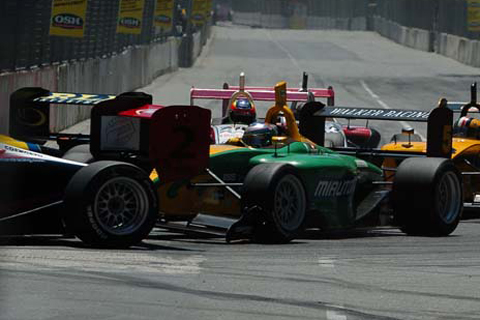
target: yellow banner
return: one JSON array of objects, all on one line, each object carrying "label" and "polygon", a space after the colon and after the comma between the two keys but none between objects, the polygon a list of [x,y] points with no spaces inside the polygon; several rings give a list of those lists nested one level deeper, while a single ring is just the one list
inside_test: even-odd
[{"label": "yellow banner", "polygon": [[206,20],[208,20],[211,16],[212,11],[213,7],[213,0],[206,0],[205,11],[206,12],[205,15]]},{"label": "yellow banner", "polygon": [[74,37],[83,37],[84,35],[86,16],[87,4],[87,0],[52,0],[52,11],[49,34],[57,36]]},{"label": "yellow banner", "polygon": [[193,0],[193,4],[191,16],[192,23],[197,26],[200,26],[204,24],[206,19],[205,16],[205,10],[207,3],[206,5],[207,0]]},{"label": "yellow banner", "polygon": [[156,27],[162,28],[164,32],[168,32],[172,30],[173,24],[174,0],[156,0],[156,5],[154,19],[154,23]]},{"label": "yellow banner", "polygon": [[467,16],[468,16],[467,20],[468,30],[469,31],[477,32],[480,31],[480,0],[468,0],[468,12]]},{"label": "yellow banner", "polygon": [[144,0],[120,0],[117,29],[117,33],[132,34],[140,34],[142,29],[142,25],[144,6]]}]

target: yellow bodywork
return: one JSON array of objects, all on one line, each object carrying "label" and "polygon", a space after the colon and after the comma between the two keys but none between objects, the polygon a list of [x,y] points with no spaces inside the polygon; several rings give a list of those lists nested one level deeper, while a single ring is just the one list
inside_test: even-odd
[{"label": "yellow bodywork", "polygon": [[[453,153],[452,151],[452,160],[457,168],[462,172],[478,172],[480,167],[480,140],[461,137],[454,137],[452,140]],[[464,200],[467,202],[473,202],[477,193],[480,197],[480,176],[474,175],[463,175]],[[395,143],[393,142],[382,146],[381,150],[393,151],[416,152],[426,153],[426,142],[399,142]],[[392,180],[394,173],[391,169],[395,169],[398,163],[394,158],[385,158],[382,167],[385,173],[387,180]]]},{"label": "yellow bodywork", "polygon": [[[192,187],[191,185],[197,183],[212,183],[217,182],[209,174],[202,174],[190,179],[186,179],[182,181],[176,181],[163,184],[159,183],[157,191],[159,199],[159,209],[165,219],[170,220],[188,220],[193,218],[199,213],[222,216],[239,217],[241,213],[239,200],[224,187]],[[242,147],[231,145],[210,145],[210,155],[231,150],[242,148]],[[149,177],[154,181],[158,181],[158,174],[154,169]]]},{"label": "yellow bodywork", "polygon": [[0,143],[8,144],[9,145],[19,148],[27,150],[29,150],[27,143],[17,140],[5,135],[1,135],[0,133]]}]

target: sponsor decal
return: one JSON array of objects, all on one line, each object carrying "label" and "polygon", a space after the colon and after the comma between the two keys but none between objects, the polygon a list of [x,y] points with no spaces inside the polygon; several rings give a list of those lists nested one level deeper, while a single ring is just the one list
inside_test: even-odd
[{"label": "sponsor decal", "polygon": [[143,18],[144,6],[145,0],[120,0],[118,19],[117,29],[117,33],[130,34],[140,34],[141,32],[143,23],[142,22]]},{"label": "sponsor decal", "polygon": [[160,24],[164,23],[168,23],[172,20],[171,19],[169,16],[159,15],[155,17],[155,22],[158,22]]},{"label": "sponsor decal", "polygon": [[125,17],[119,20],[119,25],[126,28],[139,28],[141,24],[141,21],[133,17]]},{"label": "sponsor decal", "polygon": [[480,0],[468,0],[467,5],[467,27],[468,31],[473,32],[480,32]]},{"label": "sponsor decal", "polygon": [[357,180],[358,179],[354,178],[349,180],[323,180],[319,181],[315,189],[314,193],[314,197],[319,198],[334,197],[338,197],[350,195],[354,192],[356,185]]},{"label": "sponsor decal", "polygon": [[366,161],[358,159],[356,159],[355,162],[357,166],[357,168],[368,168],[368,165]]},{"label": "sponsor decal", "polygon": [[140,148],[140,124],[139,119],[114,116],[103,116],[101,120],[101,150],[129,150],[138,151]]},{"label": "sponsor decal", "polygon": [[6,150],[1,155],[3,160],[7,161],[24,162],[36,162],[53,161],[66,164],[73,164],[81,166],[86,166],[87,164],[80,163],[51,156],[40,153],[35,152],[28,150],[15,147],[4,143],[0,143],[0,149]]},{"label": "sponsor decal", "polygon": [[56,103],[61,104],[71,104],[94,105],[104,101],[110,100],[115,98],[115,95],[97,94],[92,94],[70,93],[57,93],[53,92],[46,96],[39,97],[32,100],[35,102]]},{"label": "sponsor decal", "polygon": [[60,14],[53,17],[52,26],[57,27],[68,29],[79,29],[83,28],[84,22],[82,18],[78,16],[71,14]]},{"label": "sponsor decal", "polygon": [[87,6],[88,0],[52,0],[52,10],[49,34],[54,36],[75,37],[83,37],[84,35]]},{"label": "sponsor decal", "polygon": [[403,110],[383,109],[370,109],[356,108],[338,107],[334,107],[329,109],[322,113],[323,116],[341,116],[353,118],[357,117],[361,118],[364,117],[382,119],[388,119],[395,120],[396,118],[401,119],[407,119],[421,121],[427,121],[430,111]]},{"label": "sponsor decal", "polygon": [[100,227],[97,221],[96,220],[94,213],[94,209],[90,204],[87,208],[87,216],[91,226],[100,238],[105,239],[109,238],[108,237],[108,236]]},{"label": "sponsor decal", "polygon": [[205,9],[207,5],[207,1],[205,0],[193,0],[192,14],[191,15],[192,19],[192,23],[196,25],[196,26],[200,26],[204,24],[206,19],[205,18]]},{"label": "sponsor decal", "polygon": [[166,33],[171,31],[173,27],[174,2],[174,0],[156,0],[156,4],[154,16],[154,23],[156,28],[157,26],[156,32],[161,33],[161,32]]},{"label": "sponsor decal", "polygon": [[159,109],[139,109],[141,110],[137,110],[134,112],[138,115],[150,115],[156,112]]}]

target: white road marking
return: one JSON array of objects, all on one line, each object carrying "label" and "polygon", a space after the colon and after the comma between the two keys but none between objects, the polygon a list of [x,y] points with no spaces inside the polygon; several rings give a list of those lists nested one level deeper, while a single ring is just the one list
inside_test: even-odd
[{"label": "white road marking", "polygon": [[[344,308],[342,305],[331,305],[332,309],[327,309],[326,312],[326,319],[329,320],[346,320],[348,319],[346,315],[341,312],[340,310]],[[331,272],[336,273],[335,266],[335,258],[326,256],[318,259],[318,263],[322,268],[326,268],[331,269]]]},{"label": "white road marking", "polygon": [[322,267],[330,268],[334,268],[334,260],[330,258],[322,258],[318,260],[319,265]]},{"label": "white road marking", "polygon": [[[382,108],[387,109],[392,109],[390,106],[383,101],[382,101],[380,97],[372,91],[366,83],[362,80],[360,82],[362,86],[367,92]],[[404,127],[414,127],[405,121],[399,121],[400,124]],[[427,140],[425,138],[422,134],[418,133],[417,133],[422,139],[423,141]]]},{"label": "white road marking", "polygon": [[347,320],[347,316],[338,312],[339,311],[333,310],[327,310],[326,313],[327,319],[330,320]]}]

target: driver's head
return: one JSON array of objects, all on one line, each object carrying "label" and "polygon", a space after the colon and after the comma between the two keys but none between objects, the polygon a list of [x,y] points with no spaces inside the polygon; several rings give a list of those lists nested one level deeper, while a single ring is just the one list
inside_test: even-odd
[{"label": "driver's head", "polygon": [[242,140],[246,145],[258,148],[260,147],[264,147],[272,145],[272,138],[278,135],[278,130],[276,125],[263,123],[251,123],[245,131],[243,135]]},{"label": "driver's head", "polygon": [[472,138],[476,139],[480,138],[480,121],[479,119],[463,116],[465,117],[460,117],[454,124],[454,135],[457,136]]},{"label": "driver's head", "polygon": [[230,107],[229,114],[230,121],[235,123],[239,123],[250,124],[256,120],[256,112],[254,104],[247,99],[240,97],[232,102]]}]

